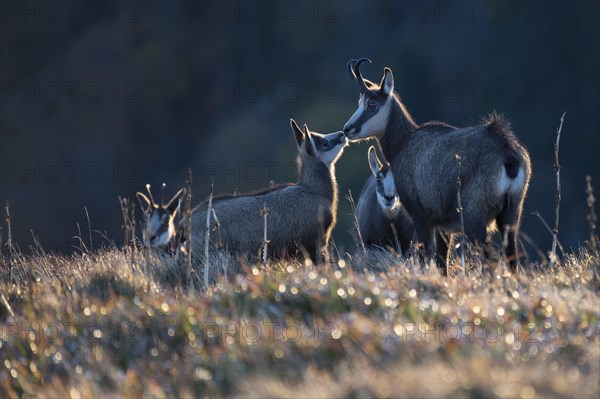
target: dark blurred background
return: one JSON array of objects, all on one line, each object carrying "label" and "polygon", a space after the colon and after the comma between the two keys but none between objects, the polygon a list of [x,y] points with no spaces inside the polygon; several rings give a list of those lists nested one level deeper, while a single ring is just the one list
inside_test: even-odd
[{"label": "dark blurred background", "polygon": [[[398,93],[417,122],[441,120],[457,126],[469,126],[493,109],[506,115],[533,158],[533,176],[525,210],[523,229],[543,251],[548,251],[552,237],[532,212],[538,211],[551,225],[554,220],[555,175],[553,168],[553,147],[561,114],[567,110],[560,149],[562,188],[560,239],[566,249],[578,247],[588,236],[585,176],[590,174],[600,194],[599,156],[600,62],[599,3],[594,1],[571,2],[497,1],[468,2],[370,1],[199,2],[191,1],[53,2],[1,1],[0,50],[0,203],[10,202],[13,238],[23,250],[33,243],[32,232],[47,249],[69,251],[80,228],[87,244],[86,206],[92,228],[121,244],[121,213],[117,196],[131,197],[147,183],[152,183],[157,197],[159,184],[166,181],[168,196],[184,185],[189,165],[193,170],[195,203],[206,197],[212,177],[217,192],[244,191],[294,179],[296,147],[288,125],[290,116],[319,132],[339,131],[357,106],[358,92],[345,67],[349,58],[370,57],[374,62],[363,69],[365,76],[379,82],[384,65],[393,68]],[[341,249],[352,250],[350,206],[344,196],[351,190],[357,200],[364,179],[369,175],[366,153],[368,143],[350,147],[337,165],[341,204],[334,238]],[[93,233],[95,247],[106,241],[97,233]]]}]

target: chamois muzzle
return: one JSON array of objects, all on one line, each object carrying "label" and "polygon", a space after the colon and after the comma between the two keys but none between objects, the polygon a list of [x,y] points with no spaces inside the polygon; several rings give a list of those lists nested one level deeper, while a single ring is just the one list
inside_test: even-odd
[{"label": "chamois muzzle", "polygon": [[345,134],[342,131],[336,132],[338,134],[332,137],[333,138],[328,139],[327,145],[330,149],[340,144],[346,144],[347,138],[346,140]]},{"label": "chamois muzzle", "polygon": [[394,204],[395,200],[395,196],[385,196],[384,198],[387,206],[392,206]]},{"label": "chamois muzzle", "polygon": [[358,135],[359,131],[359,130],[354,127],[346,126],[344,126],[343,131],[344,135],[349,139],[352,139]]}]

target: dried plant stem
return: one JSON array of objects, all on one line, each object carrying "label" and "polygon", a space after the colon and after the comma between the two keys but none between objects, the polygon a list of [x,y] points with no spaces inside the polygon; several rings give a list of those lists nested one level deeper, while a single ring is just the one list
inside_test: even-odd
[{"label": "dried plant stem", "polygon": [[6,245],[8,249],[9,257],[8,261],[9,265],[9,280],[12,285],[13,279],[13,250],[12,235],[11,226],[10,205],[9,201],[7,199],[5,207],[6,216],[5,220],[7,228],[7,240]]},{"label": "dried plant stem", "polygon": [[8,200],[7,201],[5,206],[5,210],[6,214],[5,220],[7,227],[7,240],[6,245],[9,251],[9,254],[12,254],[13,248],[12,238],[11,225],[11,218],[9,208],[10,208],[10,204]]},{"label": "dried plant stem", "polygon": [[223,266],[223,270],[224,276],[228,275],[227,265],[226,262],[223,262],[223,254],[222,247],[223,249],[221,230],[221,225],[213,206],[212,211],[213,216],[216,235],[217,238],[215,247],[216,247],[218,254],[218,262]]},{"label": "dried plant stem", "polygon": [[221,225],[214,208],[213,206],[212,210],[212,214],[214,221],[215,230],[217,238],[216,247],[218,249],[222,249],[223,245],[222,242],[221,229]]},{"label": "dried plant stem", "polygon": [[461,267],[463,276],[465,272],[465,242],[464,219],[464,214],[462,205],[461,192],[462,185],[461,174],[462,161],[460,155],[456,153],[455,158],[457,165],[457,199],[458,211],[460,219],[461,233],[460,243],[460,247]]},{"label": "dried plant stem", "polygon": [[4,294],[2,294],[1,297],[4,304],[7,310],[12,317],[15,317],[15,315],[9,303]]},{"label": "dried plant stem", "polygon": [[550,257],[550,267],[553,267],[557,259],[556,250],[558,241],[559,219],[559,213],[561,197],[560,169],[559,158],[559,145],[562,128],[566,111],[562,115],[560,122],[559,128],[557,129],[557,133],[556,142],[554,146],[554,169],[556,173],[556,194],[555,217],[555,222],[554,227],[552,231],[553,235],[553,239],[551,252]]},{"label": "dried plant stem", "polygon": [[128,245],[129,233],[129,228],[130,224],[128,218],[128,208],[127,199],[125,198],[121,198],[119,195],[118,198],[122,214],[123,222],[122,226],[121,227],[123,231],[124,236],[123,237],[124,241],[123,243],[125,249]]},{"label": "dried plant stem", "polygon": [[263,250],[262,248],[263,256],[263,265],[266,266],[267,264],[268,242],[269,243],[267,232],[267,220],[269,211],[265,203],[262,209],[261,210],[261,214],[263,217],[264,228],[263,229]]},{"label": "dried plant stem", "polygon": [[132,267],[135,263],[135,254],[136,244],[135,240],[136,238],[135,233],[136,229],[135,216],[135,203],[133,200],[129,200],[129,213],[128,217],[129,221],[129,233],[131,234],[130,239],[131,257],[131,261]]},{"label": "dried plant stem", "polygon": [[206,218],[205,239],[204,258],[205,256],[204,273],[204,285],[207,289],[209,278],[208,280],[210,264],[209,263],[209,252],[210,230],[210,221],[212,209],[212,205],[214,189],[214,183],[215,182],[211,181],[211,186],[208,203],[207,213]]},{"label": "dried plant stem", "polygon": [[93,250],[93,247],[92,234],[90,220],[88,211],[86,206],[84,206],[84,209],[85,211],[88,224],[88,232],[89,236],[90,250]]},{"label": "dried plant stem", "polygon": [[366,256],[366,250],[365,246],[360,229],[360,228],[357,216],[355,202],[352,195],[351,190],[348,190],[348,195],[346,195],[346,199],[348,200],[350,204],[352,209],[353,217],[355,228],[357,232],[359,244],[361,248],[364,255]]},{"label": "dried plant stem", "polygon": [[594,195],[591,176],[587,175],[586,178],[586,192],[587,196],[586,200],[589,210],[588,214],[586,218],[588,222],[590,233],[590,246],[595,249],[598,249],[598,238],[596,234],[596,225],[597,217],[595,213],[595,204],[596,200]]},{"label": "dried plant stem", "polygon": [[[539,218],[541,222],[548,232],[552,235],[553,231],[545,220],[542,216],[538,211],[534,211],[530,213],[530,214]],[[559,250],[564,254],[564,250],[560,241],[557,241],[557,245]]]},{"label": "dried plant stem", "polygon": [[134,267],[134,260],[135,238],[135,202],[127,198],[121,198],[120,196],[118,197],[122,214],[123,222],[122,227],[124,236],[123,237],[124,240],[123,245],[125,253],[130,249],[131,255],[131,266]]},{"label": "dried plant stem", "polygon": [[192,246],[191,239],[192,241],[191,232],[192,202],[192,186],[193,180],[191,166],[188,169],[188,178],[186,182],[186,192],[184,204],[184,217],[185,221],[184,228],[185,246],[186,266],[186,277],[188,286],[193,290],[193,284],[191,280],[192,276]]}]

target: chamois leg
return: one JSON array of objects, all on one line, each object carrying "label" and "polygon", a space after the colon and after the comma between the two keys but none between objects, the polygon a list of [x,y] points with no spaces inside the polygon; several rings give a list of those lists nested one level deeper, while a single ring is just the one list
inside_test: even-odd
[{"label": "chamois leg", "polygon": [[489,261],[492,257],[491,243],[489,235],[487,233],[487,227],[485,223],[465,217],[465,236],[474,244],[477,255],[487,271],[492,272],[491,268],[491,264]]},{"label": "chamois leg", "polygon": [[308,243],[299,250],[300,254],[301,252],[306,260],[307,256],[315,266],[320,263],[322,257],[320,249],[319,240],[314,240],[316,241],[312,243]]},{"label": "chamois leg", "polygon": [[510,265],[511,271],[516,272],[518,269],[519,264],[518,241],[518,231],[520,224],[523,198],[514,198],[508,197],[504,208],[496,218],[496,223],[503,240],[506,236],[507,241],[506,244],[505,255]]},{"label": "chamois leg", "polygon": [[449,241],[451,240],[451,236],[446,236],[439,228],[435,228],[436,254],[436,264],[444,276],[448,276],[448,263],[447,265],[448,257]]},{"label": "chamois leg", "polygon": [[433,238],[433,229],[424,222],[413,216],[413,223],[415,227],[418,242],[424,247],[421,249],[419,258],[423,263],[424,265],[428,265],[431,258],[435,256],[435,252],[434,248],[435,246],[435,242]]}]

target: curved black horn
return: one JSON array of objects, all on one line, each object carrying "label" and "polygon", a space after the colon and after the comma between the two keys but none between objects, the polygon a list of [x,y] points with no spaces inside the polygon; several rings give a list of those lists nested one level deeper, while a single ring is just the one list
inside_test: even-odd
[{"label": "curved black horn", "polygon": [[359,85],[359,90],[363,93],[369,90],[361,74],[360,69],[360,64],[366,61],[370,63],[372,63],[371,59],[365,58],[361,58],[354,63],[353,71]]},{"label": "curved black horn", "polygon": [[355,59],[350,59],[347,65],[350,75],[351,79],[354,80],[356,79],[356,76],[353,69],[354,69],[354,65],[356,64],[357,60]]}]

